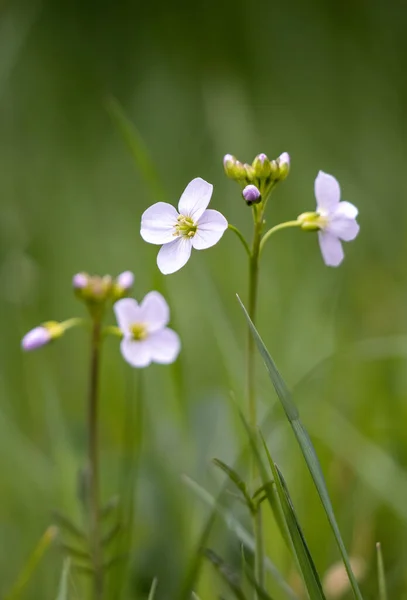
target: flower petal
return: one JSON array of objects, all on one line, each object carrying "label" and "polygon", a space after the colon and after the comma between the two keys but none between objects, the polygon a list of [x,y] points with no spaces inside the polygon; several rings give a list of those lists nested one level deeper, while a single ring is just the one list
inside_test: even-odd
[{"label": "flower petal", "polygon": [[137,301],[131,298],[123,298],[116,302],[113,307],[118,325],[122,331],[124,336],[128,336],[131,335],[130,326],[136,323],[142,322],[141,308],[138,304]]},{"label": "flower petal", "polygon": [[340,187],[338,181],[331,175],[327,174],[320,170],[315,181],[315,194],[317,202],[317,209],[329,213],[335,208],[340,201]]},{"label": "flower petal", "polygon": [[150,333],[156,332],[164,328],[169,321],[170,315],[168,304],[162,295],[156,291],[152,291],[145,296],[140,306],[142,318],[142,322]]},{"label": "flower petal", "polygon": [[170,204],[162,202],[158,202],[150,207],[143,213],[141,221],[141,228],[140,233],[142,238],[146,241],[153,244],[165,244],[173,241],[174,227],[179,216],[177,210]]},{"label": "flower petal", "polygon": [[340,215],[349,219],[354,219],[358,216],[358,212],[359,212],[356,206],[347,201],[341,201],[337,207],[335,211],[335,216]]},{"label": "flower petal", "polygon": [[143,368],[149,365],[152,359],[148,339],[142,341],[138,341],[128,338],[123,338],[120,346],[123,357],[131,366],[138,368]]},{"label": "flower petal", "polygon": [[152,361],[161,364],[169,364],[175,361],[181,349],[181,343],[178,334],[170,328],[166,328],[156,332],[149,336],[147,340]]},{"label": "flower petal", "polygon": [[209,204],[213,190],[213,185],[198,177],[192,180],[185,189],[179,201],[178,209],[180,214],[190,217],[195,222],[197,222]]},{"label": "flower petal", "polygon": [[219,211],[208,209],[203,214],[198,221],[197,225],[198,225],[196,233],[192,240],[192,244],[195,249],[199,250],[208,248],[216,244],[220,239],[228,226],[228,223],[226,219]]},{"label": "flower petal", "polygon": [[157,257],[157,264],[160,270],[164,274],[169,274],[175,272],[184,266],[190,257],[192,246],[192,242],[190,238],[183,236],[178,237],[170,243],[163,246],[160,250]]},{"label": "flower petal", "polygon": [[322,255],[324,261],[327,266],[338,266],[342,261],[344,257],[344,254],[341,242],[337,237],[326,231],[321,230],[318,233],[319,242]]},{"label": "flower petal", "polygon": [[360,227],[356,220],[341,216],[336,216],[336,213],[331,219],[327,226],[325,227],[325,231],[344,241],[351,241],[356,238],[359,232]]}]

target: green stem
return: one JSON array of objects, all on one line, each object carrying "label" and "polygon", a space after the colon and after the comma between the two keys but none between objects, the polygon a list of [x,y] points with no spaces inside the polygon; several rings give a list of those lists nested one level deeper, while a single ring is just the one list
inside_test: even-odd
[{"label": "green stem", "polygon": [[270,237],[276,232],[280,230],[293,227],[297,227],[301,226],[301,223],[297,220],[293,221],[289,221],[282,223],[279,224],[273,227],[266,232],[261,240],[259,254],[261,254],[265,244]]},{"label": "green stem", "polygon": [[[252,249],[250,253],[249,264],[249,294],[248,311],[251,319],[254,323],[256,320],[259,274],[259,262],[261,238],[263,223],[263,211],[254,209],[253,213],[254,217],[254,232]],[[247,368],[247,384],[249,423],[254,435],[257,430],[256,376],[255,371],[255,343],[249,327],[248,333]],[[264,587],[264,554],[262,530],[261,505],[259,505],[253,515],[253,528],[255,540],[255,576],[258,583],[261,587]],[[252,454],[251,469],[251,489],[253,494],[255,491],[256,480],[258,476],[255,456]],[[254,597],[257,598],[256,592]]]},{"label": "green stem", "polygon": [[246,240],[240,230],[234,226],[230,224],[228,224],[228,228],[236,234],[245,249],[246,253],[250,256],[251,252]]},{"label": "green stem", "polygon": [[101,319],[94,315],[93,322],[91,345],[90,380],[89,391],[88,414],[88,450],[90,473],[90,534],[93,568],[93,596],[94,600],[101,600],[103,595],[103,559],[101,549],[100,522],[99,472],[98,429],[98,408],[99,386],[100,353],[101,339]]}]

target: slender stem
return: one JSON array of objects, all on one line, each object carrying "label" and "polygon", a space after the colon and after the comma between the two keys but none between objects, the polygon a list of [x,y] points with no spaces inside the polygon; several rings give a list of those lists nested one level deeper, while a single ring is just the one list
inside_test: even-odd
[{"label": "slender stem", "polygon": [[279,224],[273,227],[266,232],[261,240],[259,254],[261,254],[265,244],[270,237],[272,235],[276,232],[283,229],[292,227],[296,227],[301,226],[301,223],[297,220],[293,221],[289,221],[282,223]]},{"label": "slender stem", "polygon": [[91,346],[90,377],[88,411],[88,452],[90,472],[90,536],[94,575],[93,576],[93,596],[94,600],[101,600],[103,593],[103,559],[101,550],[100,525],[99,469],[98,426],[99,369],[100,365],[101,329],[101,320],[95,316],[93,322]]},{"label": "slender stem", "polygon": [[[259,262],[261,238],[263,223],[263,211],[255,209],[253,212],[254,220],[254,226],[253,243],[249,261],[249,297],[248,308],[249,316],[254,324],[256,320],[259,274]],[[251,429],[255,434],[257,427],[256,379],[255,368],[255,343],[249,327],[248,333],[247,360],[247,387],[248,399],[249,421]],[[264,583],[264,555],[262,529],[261,507],[259,505],[253,515],[253,528],[255,540],[255,576],[259,585],[263,587]],[[255,488],[257,476],[256,456],[252,455],[251,470],[251,489],[254,494]],[[254,597],[257,598],[256,592]]]},{"label": "slender stem", "polygon": [[248,244],[242,233],[241,233],[239,229],[234,226],[230,224],[228,224],[228,228],[235,233],[243,245],[245,249],[247,254],[250,256],[251,252]]}]

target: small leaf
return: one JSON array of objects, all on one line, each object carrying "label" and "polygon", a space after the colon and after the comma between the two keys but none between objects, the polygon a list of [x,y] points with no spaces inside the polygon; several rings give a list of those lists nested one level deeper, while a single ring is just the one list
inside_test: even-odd
[{"label": "small leaf", "polygon": [[219,557],[216,553],[209,549],[204,549],[203,552],[227,584],[233,593],[235,597],[239,600],[247,600],[241,588],[240,582],[240,578],[236,572]]},{"label": "small leaf", "polygon": [[52,513],[54,519],[62,531],[63,531],[77,538],[79,541],[84,542],[86,541],[86,536],[84,532],[65,515],[57,510],[53,510]]},{"label": "small leaf", "polygon": [[299,414],[286,385],[258,332],[239,297],[237,297],[242,308],[259,351],[261,355],[275,390],[293,430],[323,505],[340,552],[349,578],[354,596],[358,600],[363,600],[356,578],[352,570],[350,562],[334,513],[320,464],[313,445],[307,432],[299,418]]},{"label": "small leaf", "polygon": [[119,496],[116,495],[111,498],[102,508],[100,512],[100,519],[102,520],[106,519],[111,516],[111,515],[119,506]]},{"label": "small leaf", "polygon": [[377,554],[377,560],[378,578],[379,596],[379,600],[386,600],[388,599],[386,582],[382,552],[381,548],[381,544],[379,542],[376,544]]},{"label": "small leaf", "polygon": [[221,460],[214,458],[213,463],[226,473],[229,478],[235,485],[242,494],[249,509],[253,513],[255,508],[251,498],[247,490],[247,487],[245,483],[241,478],[238,473]]},{"label": "small leaf", "polygon": [[85,550],[80,549],[73,546],[64,542],[60,542],[60,546],[66,554],[67,554],[73,558],[77,558],[78,559],[87,561],[91,561],[91,557],[89,552]]},{"label": "small leaf", "polygon": [[111,528],[111,530],[106,533],[103,537],[101,541],[102,546],[108,546],[111,542],[115,540],[117,536],[122,530],[122,526],[118,523]]}]

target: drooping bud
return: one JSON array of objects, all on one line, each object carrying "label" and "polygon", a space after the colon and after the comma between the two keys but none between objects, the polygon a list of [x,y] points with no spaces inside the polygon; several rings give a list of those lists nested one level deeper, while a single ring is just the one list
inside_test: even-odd
[{"label": "drooping bud", "polygon": [[262,153],[257,155],[254,160],[252,164],[253,169],[256,177],[261,180],[265,180],[270,176],[271,172],[271,167],[270,162],[266,154]]},{"label": "drooping bud", "polygon": [[242,194],[248,206],[262,202],[261,201],[261,196],[260,192],[256,186],[251,184],[247,186],[243,190]]},{"label": "drooping bud", "polygon": [[43,326],[38,326],[27,333],[22,339],[21,344],[21,348],[25,351],[31,351],[41,347],[45,345],[51,341],[51,336],[48,330]]},{"label": "drooping bud", "polygon": [[113,302],[127,295],[134,283],[134,274],[130,271],[125,271],[119,275],[116,279],[113,284],[112,292],[112,296]]},{"label": "drooping bud", "polygon": [[31,351],[39,348],[47,344],[52,340],[62,336],[65,330],[64,326],[62,324],[55,321],[49,321],[29,331],[23,338],[21,342],[21,346],[24,351]]},{"label": "drooping bud", "polygon": [[289,172],[290,168],[290,157],[288,153],[284,152],[278,157],[276,161],[278,166],[278,180],[282,180],[286,178]]}]

